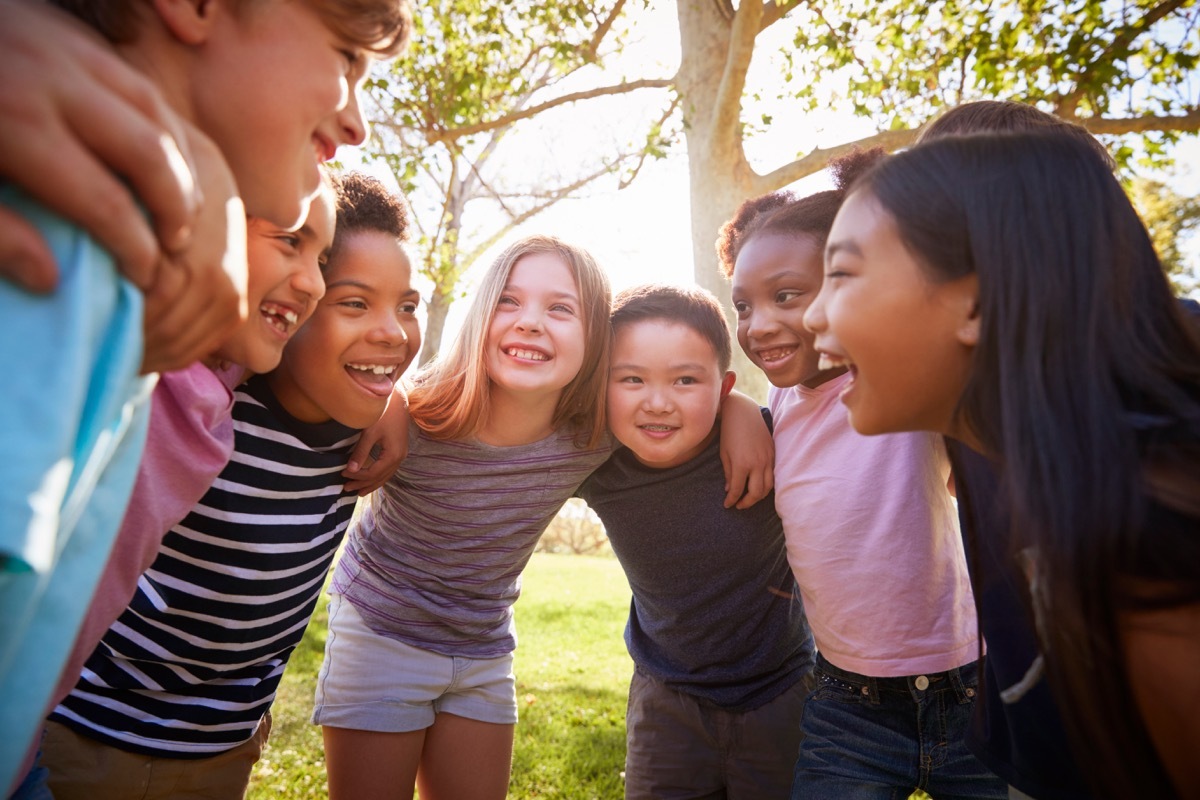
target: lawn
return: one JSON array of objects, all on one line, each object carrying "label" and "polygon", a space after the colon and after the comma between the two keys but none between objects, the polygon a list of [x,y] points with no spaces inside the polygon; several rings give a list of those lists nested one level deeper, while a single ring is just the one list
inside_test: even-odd
[{"label": "lawn", "polygon": [[[516,655],[517,692],[521,718],[516,728],[510,799],[559,798],[566,800],[619,800],[623,794],[621,776],[624,759],[624,723],[628,682],[632,667],[622,639],[631,594],[616,558],[536,553],[525,573],[523,595],[515,608],[520,642]],[[251,800],[292,800],[327,797],[320,729],[308,722],[316,676],[322,660],[326,626],[325,598],[292,658],[273,708],[274,726],[267,750],[255,770],[247,797]],[[929,798],[918,792],[912,800]]]},{"label": "lawn", "polygon": [[[510,798],[517,800],[528,798],[557,798],[610,800],[622,797],[621,774],[624,757],[624,722],[627,686],[632,666],[621,638],[630,596],[624,576],[615,558],[540,554],[534,556],[524,575],[523,596],[515,608],[520,642],[516,656],[517,689],[521,718],[516,730]],[[267,750],[255,770],[248,796],[250,800],[324,798],[326,780],[319,728],[308,723],[313,687],[323,654],[326,620],[323,599],[304,639],[293,656],[273,708],[274,727]]]}]

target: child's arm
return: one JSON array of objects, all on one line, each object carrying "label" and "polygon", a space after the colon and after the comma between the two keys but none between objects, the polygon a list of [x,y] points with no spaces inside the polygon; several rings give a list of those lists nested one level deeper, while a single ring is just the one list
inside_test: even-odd
[{"label": "child's arm", "polygon": [[720,449],[726,477],[726,507],[749,508],[769,494],[773,487],[774,442],[758,403],[746,395],[733,390],[723,401],[721,414]]},{"label": "child's arm", "polygon": [[[201,202],[174,114],[148,79],[121,60],[112,48],[79,22],[44,3],[27,0],[0,0],[0,87],[0,141],[0,174],[54,211],[81,225],[111,252],[129,279],[143,289],[150,286],[159,256],[159,239],[169,251],[185,247],[194,231],[194,217]],[[0,219],[0,275],[30,288],[48,292],[57,283],[57,272],[49,247],[26,221],[6,212]],[[157,237],[135,203],[134,194],[153,216]]]},{"label": "child's arm", "polygon": [[381,418],[376,423],[364,430],[342,475],[348,479],[345,488],[364,496],[379,488],[390,478],[407,454],[409,418],[407,396],[402,386],[397,383]]},{"label": "child's arm", "polygon": [[[112,48],[81,23],[49,5],[25,0],[0,0],[0,87],[0,141],[0,179],[11,181],[45,206],[87,230],[111,254],[124,275],[146,293],[144,372],[180,369],[212,351],[246,316],[244,216],[232,176],[215,146],[174,114],[150,81],[119,58]],[[41,236],[22,216],[0,207],[0,277],[36,291],[51,291],[59,280],[53,256]],[[152,214],[158,239],[138,203]]]}]

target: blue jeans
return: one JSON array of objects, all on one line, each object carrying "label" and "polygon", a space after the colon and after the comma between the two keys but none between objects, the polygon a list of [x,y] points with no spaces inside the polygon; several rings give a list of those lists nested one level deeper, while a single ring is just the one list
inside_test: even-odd
[{"label": "blue jeans", "polygon": [[937,800],[988,798],[1008,800],[1008,787],[969,752],[965,739],[979,680],[975,663],[942,673],[894,678],[873,678],[841,670],[818,654],[815,670],[816,688],[806,701],[802,719],[803,738],[791,795],[793,800],[904,800],[918,787]]}]

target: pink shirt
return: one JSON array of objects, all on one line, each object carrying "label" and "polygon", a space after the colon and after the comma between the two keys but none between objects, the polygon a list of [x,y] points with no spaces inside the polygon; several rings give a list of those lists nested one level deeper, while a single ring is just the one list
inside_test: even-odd
[{"label": "pink shirt", "polygon": [[798,583],[818,649],[835,667],[872,677],[898,677],[946,671],[978,658],[976,618],[954,503],[946,487],[950,467],[939,435],[920,432],[865,437],[853,430],[838,395],[851,376],[845,374],[814,390],[801,386],[771,390],[769,404],[774,418],[776,507],[783,522],[789,562]]},{"label": "pink shirt", "polygon": [[151,414],[146,445],[126,514],[92,601],[49,707],[56,706],[74,686],[88,656],[133,597],[139,577],[153,563],[166,532],[189,513],[227,464],[233,452],[232,387],[239,383],[244,370],[237,366],[218,372],[198,363],[182,370],[161,374],[151,397]]}]

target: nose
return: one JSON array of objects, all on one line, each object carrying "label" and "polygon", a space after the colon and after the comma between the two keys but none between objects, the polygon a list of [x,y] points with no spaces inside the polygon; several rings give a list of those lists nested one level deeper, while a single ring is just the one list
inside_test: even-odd
[{"label": "nose", "polygon": [[643,400],[643,407],[647,412],[660,414],[664,413],[668,413],[673,410],[673,401],[669,391],[661,387],[649,386]]},{"label": "nose", "polygon": [[294,290],[307,296],[311,303],[315,303],[321,299],[325,292],[325,284],[318,260],[314,259],[303,259],[303,267],[292,275],[292,286]]},{"label": "nose", "polygon": [[532,304],[527,304],[522,306],[516,321],[516,328],[521,331],[528,332],[540,332],[542,328],[541,312]]},{"label": "nose", "polygon": [[827,330],[828,326],[825,307],[826,301],[825,283],[806,311],[803,320],[805,326],[810,332],[818,334]]},{"label": "nose", "polygon": [[337,115],[340,136],[342,143],[354,146],[360,145],[366,140],[369,125],[361,110],[360,95],[365,75],[350,83],[347,101]]},{"label": "nose", "polygon": [[775,331],[777,327],[774,315],[764,309],[755,309],[743,321],[747,335],[753,339],[760,339]]},{"label": "nose", "polygon": [[397,314],[390,309],[380,315],[377,322],[371,329],[371,342],[389,346],[399,346],[409,343],[409,338]]}]

